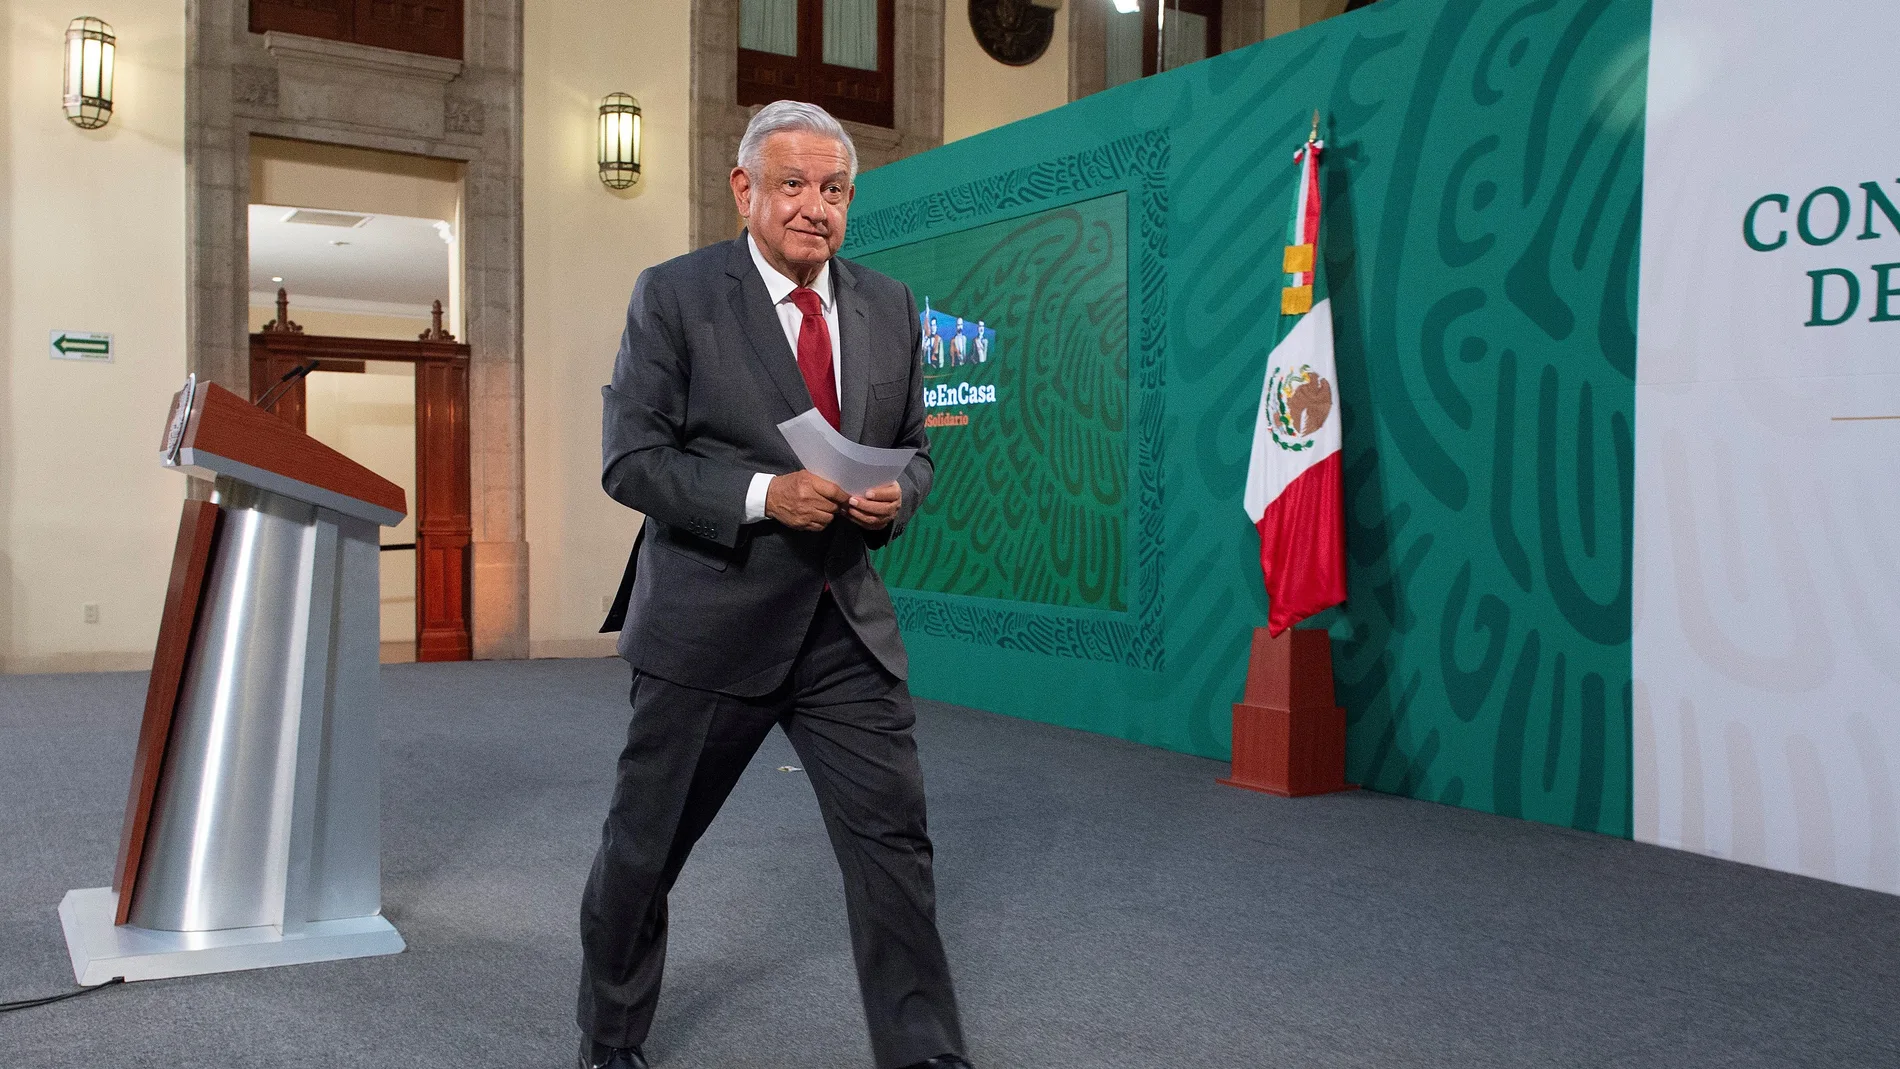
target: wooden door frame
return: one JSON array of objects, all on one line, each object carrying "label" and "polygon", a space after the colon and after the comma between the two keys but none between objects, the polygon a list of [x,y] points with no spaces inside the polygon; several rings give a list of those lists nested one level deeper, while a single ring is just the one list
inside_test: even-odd
[{"label": "wooden door frame", "polygon": [[[416,640],[418,661],[470,660],[472,652],[469,606],[469,549],[472,538],[470,439],[469,345],[451,341],[408,341],[312,335],[283,330],[250,334],[250,397],[256,402],[294,368],[316,359],[324,370],[362,370],[364,360],[403,362],[415,365],[416,577]],[[274,412],[300,430],[306,426],[305,386],[300,378],[275,402]]]}]

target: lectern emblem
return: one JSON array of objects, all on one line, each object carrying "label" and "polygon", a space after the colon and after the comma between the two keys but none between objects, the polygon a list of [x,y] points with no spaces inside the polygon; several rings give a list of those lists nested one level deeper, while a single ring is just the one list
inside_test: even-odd
[{"label": "lectern emblem", "polygon": [[1309,365],[1301,365],[1297,370],[1277,369],[1271,372],[1268,385],[1270,426],[1275,442],[1284,450],[1297,451],[1310,448],[1315,444],[1313,438],[1328,420],[1334,404],[1332,384]]},{"label": "lectern emblem", "polygon": [[184,434],[189,421],[196,386],[195,373],[191,373],[188,377],[183,387],[175,396],[161,451],[161,461],[164,465],[173,466],[177,464]]}]

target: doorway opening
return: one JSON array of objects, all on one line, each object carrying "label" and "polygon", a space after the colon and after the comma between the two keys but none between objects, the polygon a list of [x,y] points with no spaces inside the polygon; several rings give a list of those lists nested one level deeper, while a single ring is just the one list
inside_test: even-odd
[{"label": "doorway opening", "polygon": [[1207,58],[1222,52],[1222,0],[1140,0],[1132,6],[1118,1],[1107,13],[1106,62],[1106,87],[1112,87]]},{"label": "doorway opening", "polygon": [[253,136],[251,140],[249,239],[251,398],[256,399],[283,383],[273,410],[282,418],[404,488],[411,510],[401,525],[382,530],[382,660],[468,660],[471,650],[468,550],[472,529],[469,477],[469,346],[460,343],[462,165],[393,153]]}]

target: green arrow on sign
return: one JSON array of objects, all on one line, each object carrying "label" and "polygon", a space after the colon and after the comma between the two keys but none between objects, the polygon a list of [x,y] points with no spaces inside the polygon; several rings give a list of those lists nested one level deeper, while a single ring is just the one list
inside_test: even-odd
[{"label": "green arrow on sign", "polygon": [[110,353],[110,343],[107,339],[84,338],[75,338],[62,333],[54,342],[54,346],[59,352],[98,355],[106,355]]}]

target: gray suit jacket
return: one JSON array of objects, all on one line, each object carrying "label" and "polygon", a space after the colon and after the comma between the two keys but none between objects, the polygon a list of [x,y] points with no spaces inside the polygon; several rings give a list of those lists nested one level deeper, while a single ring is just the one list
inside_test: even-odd
[{"label": "gray suit jacket", "polygon": [[798,532],[769,519],[743,524],[747,491],[754,473],[788,474],[802,467],[775,425],[814,406],[743,235],[647,269],[635,284],[611,384],[603,389],[603,487],[612,498],[647,516],[634,560],[618,651],[634,668],[681,685],[743,696],[768,694],[788,676],[826,584],[860,638],[884,667],[903,679],[908,666],[890,598],[867,555],[900,533],[930,489],[933,471],[924,428],[918,313],[907,286],[841,258],[830,261],[840,338],[841,431],[862,444],[920,450],[901,477],[902,506],[891,528],[869,533],[841,517],[823,532]]}]

